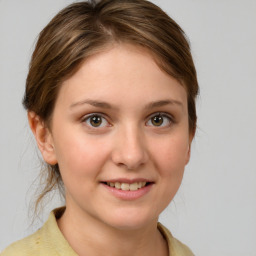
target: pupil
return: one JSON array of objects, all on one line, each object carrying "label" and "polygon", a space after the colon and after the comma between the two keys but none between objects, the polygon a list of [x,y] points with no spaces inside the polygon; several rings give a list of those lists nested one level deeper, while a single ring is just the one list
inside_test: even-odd
[{"label": "pupil", "polygon": [[93,116],[90,121],[90,122],[92,126],[97,127],[101,125],[102,121],[102,120],[100,116]]},{"label": "pupil", "polygon": [[152,121],[154,125],[159,126],[163,123],[163,118],[160,116],[156,116],[152,119],[154,120]]}]

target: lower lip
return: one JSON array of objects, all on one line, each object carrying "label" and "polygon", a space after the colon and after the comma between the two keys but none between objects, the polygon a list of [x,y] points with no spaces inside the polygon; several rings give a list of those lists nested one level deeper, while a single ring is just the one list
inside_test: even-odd
[{"label": "lower lip", "polygon": [[116,197],[123,200],[135,200],[140,198],[147,194],[152,188],[153,184],[153,183],[150,184],[144,187],[134,191],[128,190],[127,191],[114,188],[109,186],[104,183],[101,183],[106,189]]}]

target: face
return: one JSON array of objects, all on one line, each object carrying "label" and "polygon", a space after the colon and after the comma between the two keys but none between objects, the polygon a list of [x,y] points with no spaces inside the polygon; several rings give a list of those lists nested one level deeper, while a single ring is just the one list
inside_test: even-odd
[{"label": "face", "polygon": [[53,149],[48,155],[43,153],[45,161],[58,163],[66,191],[66,207],[83,216],[88,217],[112,227],[121,229],[140,227],[156,221],[159,215],[167,206],[173,198],[179,187],[183,176],[184,168],[189,159],[190,144],[191,140],[189,134],[187,104],[187,96],[184,88],[178,81],[161,71],[150,54],[145,49],[130,45],[118,45],[86,60],[78,71],[70,78],[64,82],[59,92],[52,118],[51,130],[47,140]]}]

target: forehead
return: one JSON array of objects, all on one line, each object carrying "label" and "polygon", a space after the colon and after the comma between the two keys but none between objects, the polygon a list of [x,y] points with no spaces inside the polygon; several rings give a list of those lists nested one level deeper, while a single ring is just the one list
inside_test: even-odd
[{"label": "forehead", "polygon": [[66,99],[73,101],[83,100],[84,97],[103,98],[112,101],[118,98],[123,100],[127,98],[134,101],[153,101],[159,98],[166,98],[170,97],[180,101],[186,101],[186,92],[182,85],[175,79],[160,69],[152,54],[145,48],[128,44],[118,44],[108,48],[103,51],[92,56],[85,60],[75,74],[62,83],[58,98],[63,101]]}]

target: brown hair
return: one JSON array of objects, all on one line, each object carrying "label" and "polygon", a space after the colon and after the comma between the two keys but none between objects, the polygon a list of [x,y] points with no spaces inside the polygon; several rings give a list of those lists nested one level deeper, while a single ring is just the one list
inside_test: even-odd
[{"label": "brown hair", "polygon": [[[190,132],[194,134],[196,127],[196,122],[197,118],[196,113],[195,100],[198,93],[198,85],[196,72],[190,50],[189,44],[183,31],[178,24],[157,6],[150,2],[145,0],[103,0],[101,1],[85,1],[72,4],[67,7],[58,13],[42,31],[39,36],[31,61],[26,83],[26,89],[23,104],[26,109],[34,112],[49,126],[58,92],[63,81],[74,74],[79,68],[82,62],[95,53],[102,51],[103,48],[114,43],[128,43],[142,46],[146,48],[151,52],[160,68],[178,80],[185,88],[187,92],[189,123]],[[43,190],[37,201],[36,206],[42,198],[56,186],[62,185],[60,173],[57,165],[53,166],[48,166],[48,176]]]}]

